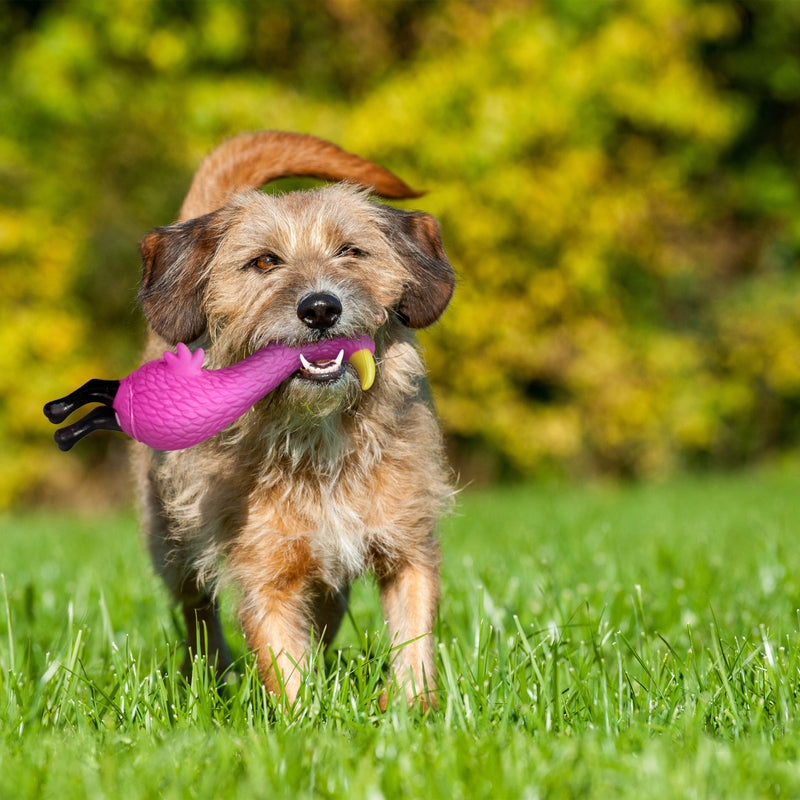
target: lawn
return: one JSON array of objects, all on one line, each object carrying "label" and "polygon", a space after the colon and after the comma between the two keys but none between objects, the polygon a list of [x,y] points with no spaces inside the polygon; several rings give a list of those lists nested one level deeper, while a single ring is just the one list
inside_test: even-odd
[{"label": "lawn", "polygon": [[198,662],[188,682],[176,672],[183,655],[182,630],[148,564],[132,513],[93,518],[53,514],[28,514],[0,517],[0,798],[95,798],[304,798],[309,797],[498,798],[786,797],[800,795],[800,545],[799,468],[796,464],[737,476],[684,477],[666,484],[618,488],[515,487],[462,493],[457,515],[443,527],[443,595],[437,627],[440,709],[426,715],[394,702],[384,714],[376,706],[389,653],[375,588],[369,579],[357,584],[350,613],[332,651],[319,656],[293,714],[282,714],[262,691],[232,618],[233,597],[226,597],[226,617],[241,676],[236,683],[218,687],[206,665]]}]

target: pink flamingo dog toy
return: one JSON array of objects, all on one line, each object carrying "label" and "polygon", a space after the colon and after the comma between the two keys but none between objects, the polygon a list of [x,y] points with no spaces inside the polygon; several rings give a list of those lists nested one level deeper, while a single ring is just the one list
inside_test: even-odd
[{"label": "pink flamingo dog toy", "polygon": [[78,408],[91,402],[103,404],[77,422],[56,431],[55,440],[61,450],[67,451],[78,441],[95,430],[117,430],[158,450],[179,450],[198,444],[221,431],[298,370],[318,381],[336,381],[343,373],[345,359],[356,368],[364,391],[371,386],[375,376],[374,341],[366,335],[355,339],[336,338],[294,348],[278,342],[270,344],[237,363],[221,369],[203,369],[204,351],[198,348],[193,354],[185,344],[179,342],[176,353],[168,351],[159,359],[147,362],[120,381],[93,379],[66,397],[46,403],[44,413],[52,423],[59,424]]}]

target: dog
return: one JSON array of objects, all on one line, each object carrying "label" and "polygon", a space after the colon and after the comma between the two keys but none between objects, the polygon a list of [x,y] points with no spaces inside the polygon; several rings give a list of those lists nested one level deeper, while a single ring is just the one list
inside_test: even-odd
[{"label": "dog", "polygon": [[[152,230],[140,242],[143,269],[139,299],[150,329],[143,359],[150,360],[180,341],[205,349],[208,368],[226,367],[271,342],[301,345],[329,338],[368,335],[376,342],[374,385],[365,392],[352,365],[308,364],[216,437],[188,449],[165,453],[134,444],[145,534],[155,567],[183,612],[191,653],[204,652],[221,673],[233,663],[220,626],[218,587],[231,580],[238,586],[240,623],[266,689],[294,704],[314,642],[332,643],[346,609],[351,581],[369,569],[375,575],[394,648],[390,680],[412,704],[436,705],[432,631],[438,606],[440,549],[433,531],[452,503],[453,484],[414,331],[433,324],[446,309],[454,290],[454,272],[443,248],[439,223],[427,213],[395,209],[370,198],[411,198],[420,196],[392,173],[314,136],[263,130],[229,139],[201,162],[176,223]],[[311,190],[272,195],[257,190],[275,178],[307,175],[335,183]]]}]

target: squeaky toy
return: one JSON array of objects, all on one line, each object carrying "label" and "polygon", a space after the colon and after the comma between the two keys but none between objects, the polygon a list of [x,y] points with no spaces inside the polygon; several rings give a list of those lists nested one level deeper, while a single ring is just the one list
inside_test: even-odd
[{"label": "squeaky toy", "polygon": [[52,423],[59,424],[77,409],[89,403],[101,404],[76,423],[60,429],[54,435],[60,450],[67,451],[78,441],[95,430],[117,430],[157,450],[180,450],[204,441],[225,428],[294,373],[300,372],[309,379],[323,382],[335,380],[343,375],[346,360],[357,370],[363,390],[369,389],[375,378],[374,341],[367,335],[354,339],[337,338],[294,347],[274,342],[230,366],[219,369],[203,369],[204,352],[201,348],[193,352],[183,343],[179,343],[175,353],[168,351],[159,359],[147,362],[122,380],[91,380],[66,397],[46,403],[44,413]]}]

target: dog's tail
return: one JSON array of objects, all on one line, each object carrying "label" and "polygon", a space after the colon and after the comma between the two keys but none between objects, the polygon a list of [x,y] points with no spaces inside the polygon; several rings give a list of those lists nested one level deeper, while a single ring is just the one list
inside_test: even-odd
[{"label": "dog's tail", "polygon": [[188,220],[211,212],[222,206],[227,195],[233,192],[260,187],[272,180],[284,177],[302,176],[334,181],[351,181],[385,198],[398,199],[419,197],[422,193],[414,190],[388,170],[348,152],[325,140],[309,135],[270,130],[240,135],[225,142],[207,156],[198,169],[180,211],[179,221]]}]

